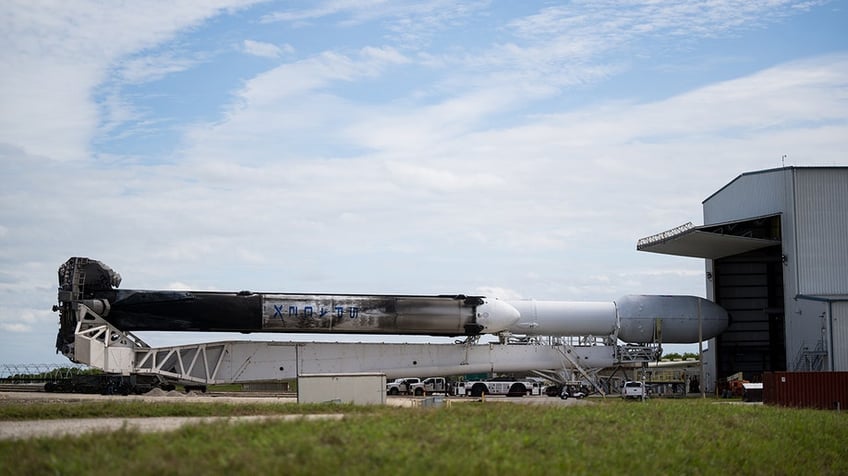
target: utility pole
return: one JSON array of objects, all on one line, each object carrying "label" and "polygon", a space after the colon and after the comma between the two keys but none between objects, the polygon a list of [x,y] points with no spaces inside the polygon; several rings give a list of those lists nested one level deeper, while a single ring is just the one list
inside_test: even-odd
[{"label": "utility pole", "polygon": [[701,308],[701,302],[702,301],[698,300],[698,319],[699,361],[700,372],[699,383],[699,387],[701,394],[701,398],[705,400],[705,384],[704,379],[705,377],[704,372],[703,349],[702,317]]}]

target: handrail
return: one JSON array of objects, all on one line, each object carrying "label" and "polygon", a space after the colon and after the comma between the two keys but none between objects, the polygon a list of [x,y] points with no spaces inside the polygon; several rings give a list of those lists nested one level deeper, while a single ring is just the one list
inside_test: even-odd
[{"label": "handrail", "polygon": [[686,233],[695,228],[692,222],[688,222],[684,224],[674,228],[648,237],[642,238],[637,241],[637,250],[640,250],[654,244],[665,242],[671,239]]}]

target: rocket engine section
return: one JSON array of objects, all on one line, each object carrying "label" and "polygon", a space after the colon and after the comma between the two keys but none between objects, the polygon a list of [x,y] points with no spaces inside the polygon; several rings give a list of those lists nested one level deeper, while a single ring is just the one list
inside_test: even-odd
[{"label": "rocket engine section", "polygon": [[478,296],[453,295],[447,296],[353,295],[258,293],[244,291],[236,293],[181,291],[151,291],[124,290],[115,292],[106,320],[119,329],[126,331],[197,331],[254,332],[355,333],[388,334],[413,334],[446,336],[469,335],[500,332],[520,318],[518,312],[505,303]]},{"label": "rocket engine section", "polygon": [[91,311],[121,331],[177,331],[346,333],[449,336],[495,334],[505,330],[519,320],[519,312],[505,302],[481,296],[451,295],[425,296],[403,295],[353,295],[228,292],[136,290],[117,290],[121,277],[102,262],[85,258],[72,258],[59,268],[59,304],[53,309],[60,312],[60,328],[56,348],[65,355],[72,355],[78,321],[84,320],[87,312]]}]

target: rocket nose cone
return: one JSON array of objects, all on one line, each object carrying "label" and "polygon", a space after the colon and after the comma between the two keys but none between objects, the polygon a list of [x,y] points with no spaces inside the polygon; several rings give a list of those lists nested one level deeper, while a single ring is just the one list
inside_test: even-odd
[{"label": "rocket nose cone", "polygon": [[476,316],[477,324],[483,326],[482,332],[492,334],[501,332],[507,329],[514,324],[520,319],[520,314],[518,310],[509,304],[496,299],[486,298],[484,303],[476,307]]}]

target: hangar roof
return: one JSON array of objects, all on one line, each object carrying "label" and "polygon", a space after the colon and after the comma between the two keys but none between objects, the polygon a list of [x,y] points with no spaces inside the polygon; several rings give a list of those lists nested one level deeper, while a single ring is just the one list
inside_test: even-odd
[{"label": "hangar roof", "polygon": [[766,175],[780,172],[789,171],[795,172],[796,171],[802,172],[824,170],[826,171],[831,170],[839,172],[848,169],[848,167],[842,166],[787,166],[785,167],[768,169],[746,172],[739,175],[715,192],[701,202],[705,203],[709,201],[714,197],[718,195],[738,181],[746,177],[761,175]]}]

